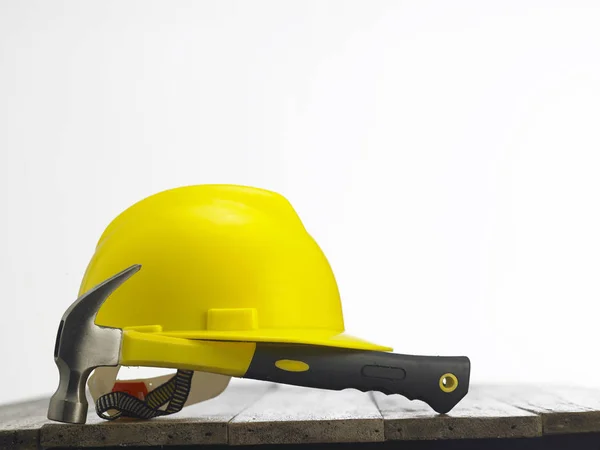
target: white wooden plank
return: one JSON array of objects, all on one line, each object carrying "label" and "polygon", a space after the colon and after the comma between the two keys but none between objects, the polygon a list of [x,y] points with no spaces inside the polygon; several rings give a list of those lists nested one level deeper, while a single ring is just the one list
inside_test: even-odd
[{"label": "white wooden plank", "polygon": [[153,419],[147,421],[119,420],[108,422],[98,417],[92,410],[85,425],[66,425],[52,422],[45,424],[40,431],[40,441],[43,448],[62,447],[72,447],[141,446],[204,445],[228,444],[227,423],[235,416],[266,393],[274,385],[258,382],[250,386],[246,384],[240,385],[233,383],[219,396],[211,400],[187,407],[177,414]]},{"label": "white wooden plank", "polygon": [[541,415],[544,434],[559,434],[600,432],[600,390],[590,389],[579,387],[555,386],[509,385],[489,385],[484,388],[488,396],[503,402]]},{"label": "white wooden plank", "polygon": [[519,438],[540,436],[542,432],[541,418],[535,414],[487,397],[479,390],[475,388],[451,411],[444,415],[438,414],[423,402],[417,400],[411,401],[398,395],[387,396],[380,393],[373,393],[374,398],[380,410],[385,422],[385,434],[386,440],[418,440],[451,439],[508,438]]},{"label": "white wooden plank", "polygon": [[47,421],[46,416],[49,399],[45,398],[18,403],[3,405],[0,408],[0,449],[7,450],[38,450],[39,431],[43,423]]},{"label": "white wooden plank", "polygon": [[354,390],[332,391],[281,385],[266,395],[231,421],[229,425],[229,441],[231,445],[314,443],[375,442],[384,441],[383,420],[370,395]]}]

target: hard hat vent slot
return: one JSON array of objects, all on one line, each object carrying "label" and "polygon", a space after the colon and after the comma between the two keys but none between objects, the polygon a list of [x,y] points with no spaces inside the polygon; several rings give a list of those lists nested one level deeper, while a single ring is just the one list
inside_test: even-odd
[{"label": "hard hat vent slot", "polygon": [[207,313],[207,330],[214,331],[234,331],[253,330],[258,329],[258,314],[256,309],[252,308],[232,308],[230,309],[209,309]]}]

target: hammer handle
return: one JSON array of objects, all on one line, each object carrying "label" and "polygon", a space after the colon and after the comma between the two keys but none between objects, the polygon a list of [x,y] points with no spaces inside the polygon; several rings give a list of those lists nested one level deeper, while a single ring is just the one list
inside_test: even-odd
[{"label": "hammer handle", "polygon": [[338,348],[288,344],[257,343],[253,358],[244,377],[286,384],[333,390],[352,388],[362,391],[377,391],[387,394],[399,394],[411,400],[422,400],[438,413],[447,413],[467,394],[470,374],[470,360],[466,357],[445,357],[405,355],[374,351],[353,350]]}]

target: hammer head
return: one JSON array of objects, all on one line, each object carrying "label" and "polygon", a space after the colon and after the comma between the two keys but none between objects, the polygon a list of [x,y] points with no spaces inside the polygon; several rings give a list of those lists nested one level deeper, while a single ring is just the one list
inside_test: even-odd
[{"label": "hammer head", "polygon": [[111,293],[140,269],[141,265],[133,265],[100,284],[78,298],[67,310],[62,318],[57,335],[54,353],[54,358],[59,371],[59,386],[50,401],[47,418],[51,420],[69,423],[85,423],[88,405],[85,393],[85,384],[93,369],[100,366],[118,366],[122,336],[122,329],[102,327],[95,324],[95,318],[101,306]]}]

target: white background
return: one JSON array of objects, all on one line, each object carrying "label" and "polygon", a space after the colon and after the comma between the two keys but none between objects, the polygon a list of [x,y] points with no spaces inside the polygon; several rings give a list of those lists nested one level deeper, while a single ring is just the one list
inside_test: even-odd
[{"label": "white background", "polygon": [[0,338],[1,346],[0,401],[6,402],[53,392],[59,379],[52,355],[58,320],[76,296],[81,277],[103,228],[123,209],[154,192],[185,184],[230,183],[253,185],[281,192],[290,200],[332,263],[342,293],[347,330],[405,353],[468,355],[473,364],[472,382],[519,382],[600,385],[597,351],[600,256],[600,7],[594,1],[360,1],[171,1],[21,2],[0,2]]}]

